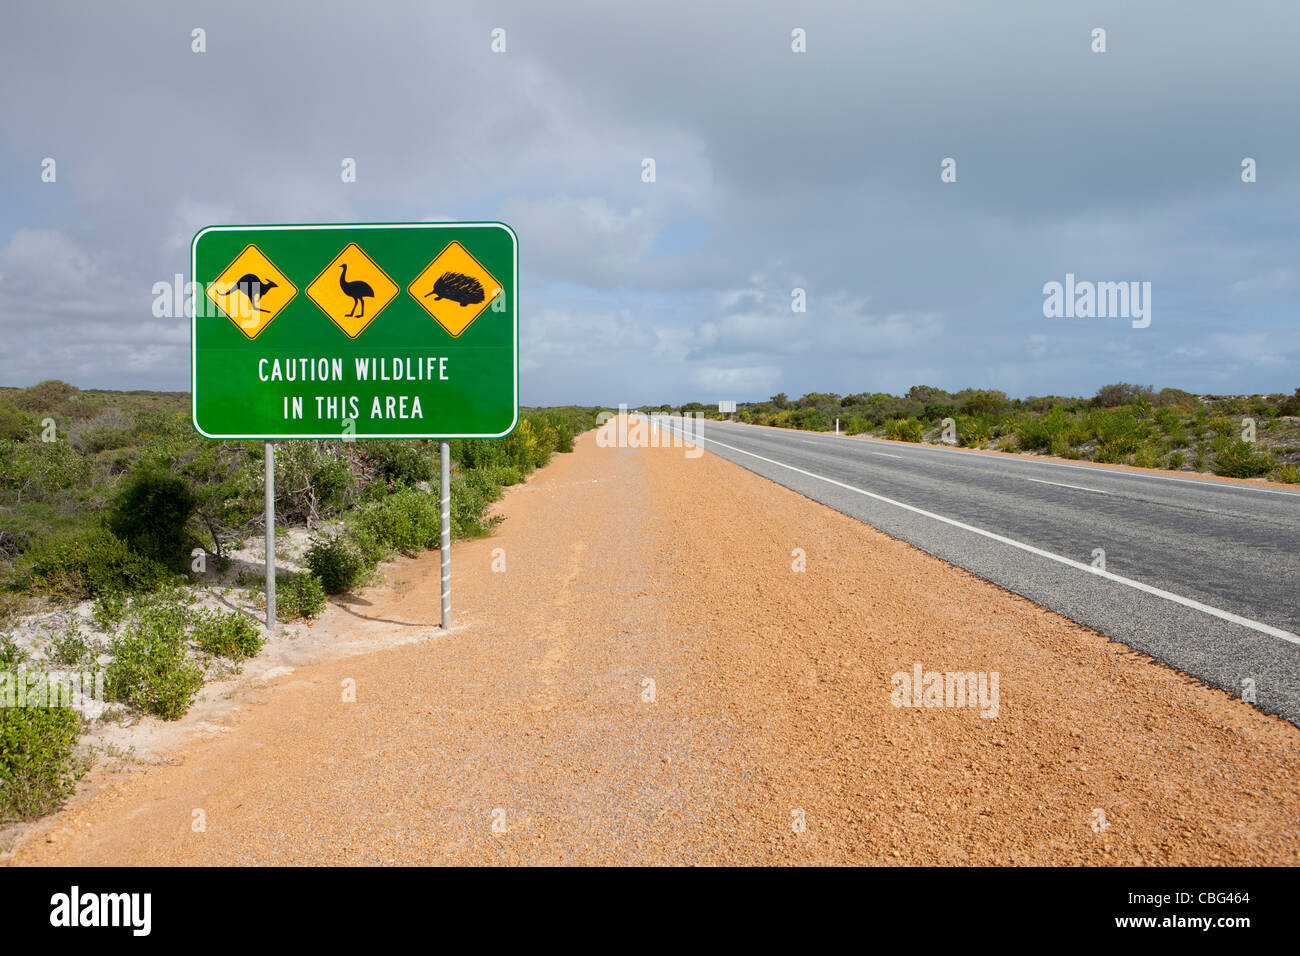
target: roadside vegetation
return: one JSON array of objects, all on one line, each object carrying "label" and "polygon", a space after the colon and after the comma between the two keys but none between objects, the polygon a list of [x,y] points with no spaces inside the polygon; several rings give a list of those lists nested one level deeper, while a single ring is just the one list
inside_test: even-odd
[{"label": "roadside vegetation", "polygon": [[[1241,396],[1196,395],[1176,389],[1118,383],[1102,387],[1093,398],[1050,396],[1013,399],[999,391],[967,389],[956,393],[918,384],[905,395],[811,393],[795,400],[781,393],[765,402],[738,404],[735,421],[814,431],[832,431],[838,418],[840,432],[906,441],[950,444],[1073,459],[1300,484],[1300,393]],[[703,413],[721,419],[714,406],[692,403],[671,410]]]},{"label": "roadside vegetation", "polygon": [[[86,762],[76,743],[92,722],[151,716],[169,721],[184,716],[206,680],[232,675],[264,645],[265,633],[257,613],[264,603],[259,542],[263,533],[263,443],[206,441],[192,430],[186,393],[86,391],[52,380],[26,389],[0,389],[0,679],[76,671],[102,680],[103,702],[29,706],[0,702],[0,823],[47,814],[71,791]],[[296,441],[278,443],[276,459],[277,560],[291,567],[276,580],[279,619],[309,621],[325,609],[329,597],[375,581],[381,562],[439,546],[438,443],[419,441]],[[572,451],[574,436],[594,426],[598,407],[525,410],[514,433],[503,440],[452,441],[452,537],[461,540],[489,534],[495,521],[486,512],[506,487],[520,482],[556,453]]]}]

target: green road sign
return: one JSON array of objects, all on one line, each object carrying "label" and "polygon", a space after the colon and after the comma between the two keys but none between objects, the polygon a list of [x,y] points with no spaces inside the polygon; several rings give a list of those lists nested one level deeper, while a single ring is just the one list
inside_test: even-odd
[{"label": "green road sign", "polygon": [[504,223],[446,223],[212,226],[197,232],[192,243],[192,419],[199,434],[216,439],[369,438],[494,438],[510,434],[518,419],[517,237]]}]

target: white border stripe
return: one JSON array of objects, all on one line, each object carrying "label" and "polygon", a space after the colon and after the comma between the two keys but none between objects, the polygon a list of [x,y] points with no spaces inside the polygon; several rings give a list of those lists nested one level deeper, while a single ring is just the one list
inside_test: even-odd
[{"label": "white border stripe", "polygon": [[1069,484],[1054,482],[1042,479],[1024,476],[1014,476],[1017,477],[1023,477],[1023,480],[1052,485],[1054,486],[1107,495],[1111,492],[1102,490]]},{"label": "white border stripe", "polygon": [[692,442],[705,441],[868,497],[981,536],[1035,555],[1109,580],[1299,646],[1300,636],[1273,626],[1226,611],[1138,581],[1096,568],[1092,566],[980,528],[820,475],[712,439],[696,436],[691,438]]},{"label": "white border stripe", "polygon": [[[1083,470],[1099,476],[1160,480],[1191,484],[1207,490],[1247,491],[1300,498],[1300,492],[1288,491],[1251,484],[1220,481],[1207,477],[1177,477],[1096,465],[1083,465],[1020,454],[990,454],[973,449],[927,443],[907,443],[910,450],[979,457],[971,459],[999,463],[1037,465]],[[833,436],[829,434],[813,436],[827,441],[852,440],[867,443],[886,443],[885,440],[864,436]],[[775,432],[789,432],[793,430],[776,427],[711,420],[710,425],[720,424],[738,426],[742,428],[759,428]],[[810,433],[796,432],[805,435]]]}]

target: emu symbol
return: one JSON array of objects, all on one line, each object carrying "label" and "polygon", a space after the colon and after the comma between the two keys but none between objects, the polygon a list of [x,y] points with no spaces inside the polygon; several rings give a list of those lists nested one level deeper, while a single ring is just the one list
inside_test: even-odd
[{"label": "emu symbol", "polygon": [[353,299],[352,310],[346,315],[351,318],[360,305],[360,311],[356,317],[364,317],[364,297],[374,297],[375,293],[369,284],[361,280],[347,280],[346,275],[347,263],[341,264],[340,287],[344,293]]}]

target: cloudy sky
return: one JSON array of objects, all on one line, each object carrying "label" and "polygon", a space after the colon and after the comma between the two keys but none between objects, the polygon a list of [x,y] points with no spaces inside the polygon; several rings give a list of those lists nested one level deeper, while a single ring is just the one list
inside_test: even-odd
[{"label": "cloudy sky", "polygon": [[[1300,122],[1300,7],[1291,0],[1095,2],[1025,0],[854,2],[449,3],[341,2],[99,3],[16,0],[0,35],[0,384],[26,385],[54,376],[84,387],[187,389],[189,320],[152,316],[153,284],[187,272],[190,237],[209,223],[480,219],[508,221],[520,236],[522,402],[532,404],[754,400],[782,391],[901,391],[914,384],[1000,388],[1013,395],[1086,394],[1116,380],[1221,393],[1288,391],[1300,384]],[[1124,319],[1044,318],[1042,286],[1069,273],[1082,280],[1151,282],[1152,324],[1140,330]],[[1242,183],[1242,158],[1256,159],[1258,182]],[[957,182],[940,182],[943,158],[956,159]],[[340,181],[343,158],[356,159],[357,182]],[[807,312],[792,312],[792,289],[806,290]],[[806,54],[791,51],[793,29],[806,30]],[[206,30],[206,53],[191,52],[193,29]],[[1091,52],[1095,27],[1106,29],[1106,53]],[[491,51],[493,28],[505,29],[506,53]],[[56,160],[56,182],[41,182],[44,158]],[[655,182],[642,181],[643,159],[655,160]]]}]

